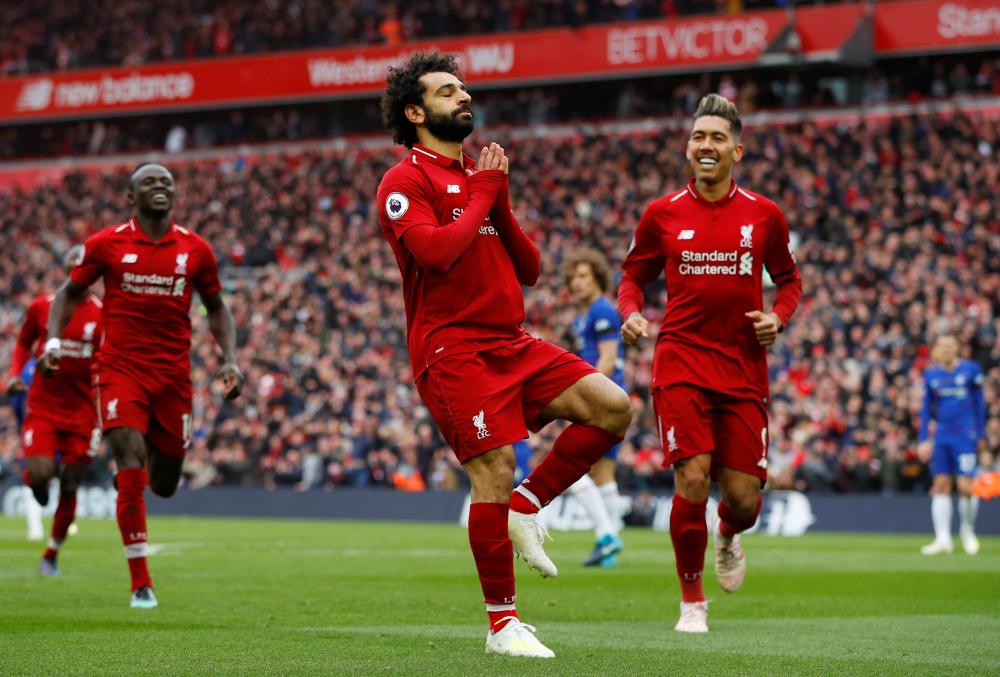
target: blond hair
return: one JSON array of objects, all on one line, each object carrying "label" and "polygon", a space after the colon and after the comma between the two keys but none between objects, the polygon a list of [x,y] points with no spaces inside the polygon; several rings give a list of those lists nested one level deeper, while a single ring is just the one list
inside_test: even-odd
[{"label": "blond hair", "polygon": [[737,107],[731,102],[724,97],[716,93],[712,93],[705,96],[701,99],[693,116],[693,120],[708,116],[713,116],[720,117],[729,121],[732,133],[739,140],[742,130],[742,122]]}]

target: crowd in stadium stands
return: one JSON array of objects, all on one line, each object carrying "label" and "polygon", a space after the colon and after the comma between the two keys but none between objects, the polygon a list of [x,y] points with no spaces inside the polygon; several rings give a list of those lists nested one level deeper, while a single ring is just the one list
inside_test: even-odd
[{"label": "crowd in stadium stands", "polygon": [[[986,54],[896,61],[889,67],[846,74],[814,68],[776,78],[773,71],[749,71],[736,75],[705,74],[696,82],[688,76],[663,77],[628,83],[619,82],[525,88],[515,91],[473,91],[479,126],[520,125],[566,121],[691,114],[702,92],[718,91],[735,101],[742,112],[854,105],[873,105],[894,101],[941,101],[955,96],[1000,95],[1000,54]],[[159,115],[0,128],[0,160],[121,153],[154,150],[173,152],[246,143],[297,141],[350,134],[380,132],[380,116],[375,99],[238,110]]]},{"label": "crowd in stadium stands", "polygon": [[[913,490],[927,486],[927,471],[913,453],[928,341],[938,332],[951,328],[986,372],[990,448],[1000,453],[1000,146],[1000,125],[995,121],[914,116],[883,125],[793,126],[752,129],[744,135],[748,153],[738,172],[740,182],[780,202],[792,226],[804,285],[804,304],[772,353],[772,487],[818,491]],[[233,484],[299,487],[392,486],[408,491],[462,486],[464,475],[432,424],[413,387],[405,347],[405,326],[398,268],[377,227],[373,199],[381,174],[399,157],[397,151],[329,151],[262,156],[251,162],[236,157],[177,166],[179,222],[195,228],[216,248],[239,331],[240,359],[249,383],[235,403],[223,403],[210,377],[220,365],[204,319],[195,312],[194,381],[197,437],[184,467],[190,485]],[[684,182],[682,131],[663,135],[541,137],[508,143],[516,214],[542,252],[542,279],[526,293],[527,329],[561,344],[574,313],[559,275],[561,258],[576,246],[594,246],[619,264],[645,204]],[[7,360],[26,305],[36,294],[59,284],[58,255],[94,229],[126,219],[125,174],[70,174],[61,187],[0,194],[0,248],[18,255],[0,258],[0,360]],[[628,353],[627,377],[639,413],[621,455],[620,481],[627,488],[656,489],[670,484],[648,407],[651,342]],[[0,448],[7,473],[15,463],[19,445],[10,407],[0,407]],[[545,453],[555,433],[551,429],[531,440],[536,453]],[[649,293],[651,319],[666,300],[662,286]]]},{"label": "crowd in stadium stands", "polygon": [[0,75],[40,71],[67,70],[104,65],[129,66],[173,60],[363,44],[399,44],[431,38],[635,20],[695,14],[719,13],[792,4],[791,0],[423,0],[408,2],[377,0],[295,0],[254,3],[231,0],[182,0],[152,5],[134,0],[47,0],[42,11],[33,3],[1,0],[0,11]]}]

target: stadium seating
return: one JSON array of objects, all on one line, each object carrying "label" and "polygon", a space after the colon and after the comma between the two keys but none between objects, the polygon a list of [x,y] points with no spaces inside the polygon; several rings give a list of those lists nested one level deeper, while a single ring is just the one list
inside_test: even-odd
[{"label": "stadium seating", "polygon": [[[741,182],[781,203],[796,235],[796,253],[804,278],[805,303],[772,353],[772,484],[816,491],[909,490],[926,482],[926,472],[913,453],[927,338],[948,325],[988,370],[987,401],[1000,403],[1000,196],[997,192],[1000,133],[996,120],[956,117],[907,116],[882,124],[798,125],[748,130]],[[399,157],[395,151],[326,151],[193,161],[175,168],[180,190],[176,220],[196,228],[217,250],[239,330],[240,354],[249,384],[239,402],[223,404],[209,379],[219,362],[204,319],[196,314],[194,362],[196,442],[185,469],[192,487],[215,483],[289,485],[307,489],[330,485],[451,488],[464,480],[451,453],[438,437],[411,383],[398,269],[376,223],[373,195],[382,173]],[[655,134],[544,136],[509,142],[516,213],[542,252],[542,280],[526,294],[528,330],[560,343],[573,314],[558,273],[561,255],[577,246],[595,246],[619,264],[645,203],[684,182],[681,130]],[[8,359],[22,313],[34,295],[59,284],[56,255],[98,227],[123,221],[125,173],[70,174],[61,187],[0,194],[0,248],[18,255],[0,258],[0,358]],[[648,406],[650,345],[629,352],[627,375],[640,413],[623,449],[622,480],[628,488],[655,488],[671,480],[659,467],[660,453]],[[12,464],[19,448],[9,407],[0,409],[0,444],[4,464]],[[988,430],[991,447],[1000,450],[1000,410],[994,404]],[[651,318],[666,302],[662,285],[649,295]],[[551,431],[534,440],[542,453],[552,438]]]}]

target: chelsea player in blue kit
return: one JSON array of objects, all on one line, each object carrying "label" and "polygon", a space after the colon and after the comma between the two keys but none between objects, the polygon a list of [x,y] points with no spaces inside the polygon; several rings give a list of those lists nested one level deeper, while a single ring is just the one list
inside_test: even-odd
[{"label": "chelsea player in blue kit", "polygon": [[[936,363],[925,371],[925,393],[920,415],[919,446],[920,455],[925,459],[930,455],[930,468],[933,479],[931,511],[936,540],[921,549],[924,554],[930,555],[953,552],[951,531],[953,475],[959,492],[960,539],[966,554],[976,554],[980,546],[973,530],[979,500],[972,495],[972,486],[978,463],[978,450],[985,435],[986,405],[983,390],[983,375],[978,363],[958,358],[959,343],[955,335],[943,334],[936,340],[932,355]],[[936,424],[932,443],[929,439],[929,428],[931,420]]]},{"label": "chelsea player in blue kit", "polygon": [[[564,262],[564,278],[574,302],[586,311],[575,319],[571,328],[573,351],[624,390],[624,349],[620,336],[621,321],[616,307],[606,296],[611,284],[611,272],[605,257],[595,250],[584,249],[570,254]],[[569,493],[584,506],[595,524],[596,543],[591,556],[584,562],[585,566],[616,566],[616,556],[624,547],[619,535],[622,527],[620,501],[615,473],[619,445],[615,445],[594,465],[589,474],[584,476],[568,489]]]},{"label": "chelsea player in blue kit", "polygon": [[[18,377],[11,380],[7,385],[6,391],[17,422],[17,428],[20,433],[26,414],[27,394],[33,380],[35,372],[35,359],[31,358],[26,362],[22,371]],[[29,541],[40,541],[44,539],[44,529],[42,519],[42,506],[38,504],[30,487],[25,483],[23,500],[24,512],[27,522],[27,537]]]}]

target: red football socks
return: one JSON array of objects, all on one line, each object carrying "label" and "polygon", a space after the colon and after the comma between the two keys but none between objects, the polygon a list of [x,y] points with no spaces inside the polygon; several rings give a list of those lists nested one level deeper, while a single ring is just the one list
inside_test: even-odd
[{"label": "red football socks", "polygon": [[558,436],[551,451],[513,493],[510,506],[511,510],[522,513],[535,513],[561,494],[584,474],[614,445],[621,442],[623,438],[596,426],[581,424],[571,424]]},{"label": "red football socks", "polygon": [[743,518],[731,511],[724,500],[720,501],[719,505],[718,514],[720,520],[719,529],[723,536],[727,538],[731,538],[737,534],[746,530],[754,525],[759,515],[762,504],[762,497],[758,497],[757,504],[752,516]]},{"label": "red football socks", "polygon": [[46,559],[55,560],[57,556],[60,545],[65,541],[69,527],[74,521],[77,503],[77,497],[61,495],[55,513],[51,533],[51,540],[43,555]]},{"label": "red football socks", "polygon": [[144,586],[152,586],[146,560],[147,552],[146,510],[144,492],[147,482],[147,472],[141,468],[126,468],[119,471],[117,475],[118,494],[117,505],[117,519],[131,576],[133,592]]},{"label": "red football socks", "polygon": [[491,630],[497,631],[503,625],[500,620],[511,616],[518,617],[513,605],[516,599],[512,543],[508,531],[508,504],[476,502],[470,505],[468,530],[470,546],[474,557],[491,624]]},{"label": "red football socks", "polygon": [[676,560],[676,568],[680,584],[683,602],[689,603],[705,601],[702,583],[702,577],[708,534],[705,512],[707,501],[696,502],[690,501],[675,493],[670,518],[670,534]]},{"label": "red football socks", "polygon": [[487,609],[489,619],[490,631],[496,633],[503,629],[512,618],[520,619],[516,609],[511,608],[508,610],[502,610],[496,611]]}]

